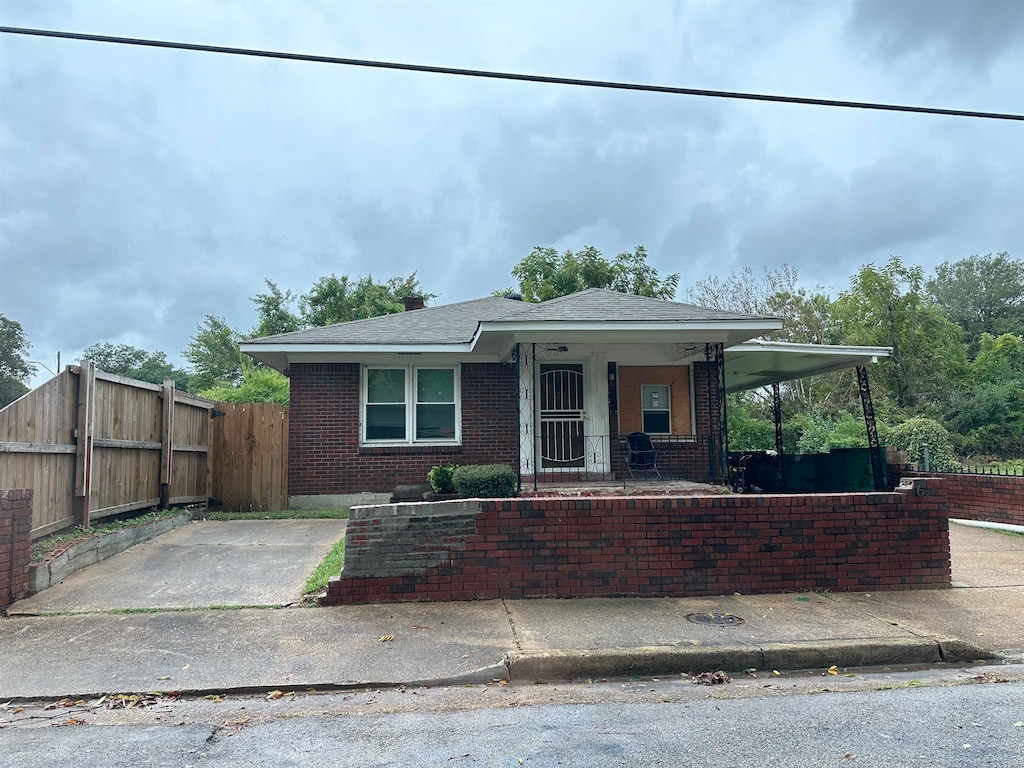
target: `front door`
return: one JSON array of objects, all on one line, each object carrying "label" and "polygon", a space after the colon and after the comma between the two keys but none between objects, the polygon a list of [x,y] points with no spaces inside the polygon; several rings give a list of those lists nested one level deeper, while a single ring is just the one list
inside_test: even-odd
[{"label": "front door", "polygon": [[585,385],[583,364],[579,363],[541,364],[539,377],[540,465],[541,470],[583,468],[586,464],[585,437],[584,431],[585,409],[584,397]]}]

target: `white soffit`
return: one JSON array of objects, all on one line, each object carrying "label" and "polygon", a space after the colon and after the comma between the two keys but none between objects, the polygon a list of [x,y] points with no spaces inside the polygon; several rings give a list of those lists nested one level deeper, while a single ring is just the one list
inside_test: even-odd
[{"label": "white soffit", "polygon": [[727,392],[736,392],[859,366],[876,363],[879,359],[890,355],[891,348],[802,344],[753,340],[725,349],[725,383]]}]

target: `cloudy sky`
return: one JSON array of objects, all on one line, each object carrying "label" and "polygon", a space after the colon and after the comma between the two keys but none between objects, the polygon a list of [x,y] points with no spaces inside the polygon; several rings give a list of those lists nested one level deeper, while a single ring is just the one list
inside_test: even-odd
[{"label": "cloudy sky", "polygon": [[[895,254],[929,268],[942,261],[998,250],[1024,256],[1024,124],[592,90],[0,35],[0,312],[21,322],[33,343],[32,359],[50,362],[58,349],[69,362],[89,343],[108,341],[164,350],[176,361],[205,314],[219,314],[244,331],[256,322],[251,301],[267,277],[300,294],[325,273],[380,277],[417,273],[440,303],[475,298],[511,284],[510,268],[536,244],[576,249],[592,243],[609,256],[643,243],[660,271],[682,273],[681,291],[706,274],[791,263],[805,282],[841,290],[859,265]],[[797,2],[358,2],[2,0],[0,24],[386,60],[718,89],[1024,113],[1024,4],[1017,0]]]}]

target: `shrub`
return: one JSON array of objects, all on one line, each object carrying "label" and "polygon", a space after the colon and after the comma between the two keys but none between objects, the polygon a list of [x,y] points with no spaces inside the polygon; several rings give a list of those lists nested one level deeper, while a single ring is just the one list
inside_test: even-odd
[{"label": "shrub", "polygon": [[932,419],[917,417],[908,420],[899,425],[887,430],[887,443],[899,449],[907,452],[910,460],[918,463],[923,470],[923,445],[927,443],[929,452],[929,469],[939,471],[951,470],[957,467],[948,431],[940,424]]},{"label": "shrub", "polygon": [[487,498],[510,497],[516,495],[517,474],[509,465],[494,465],[471,465],[457,467],[453,473],[453,483],[456,493],[465,498]]},{"label": "shrub", "polygon": [[427,479],[433,491],[438,494],[451,494],[455,493],[455,488],[453,482],[454,464],[447,464],[433,467],[427,474]]}]

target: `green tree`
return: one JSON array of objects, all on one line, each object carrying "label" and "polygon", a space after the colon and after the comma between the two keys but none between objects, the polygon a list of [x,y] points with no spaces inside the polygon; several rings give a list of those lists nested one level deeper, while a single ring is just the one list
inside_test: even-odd
[{"label": "green tree", "polygon": [[92,359],[98,368],[104,371],[151,383],[162,384],[166,379],[174,380],[178,389],[187,390],[189,377],[188,372],[174,367],[166,358],[166,353],[159,351],[150,352],[130,345],[122,344],[101,343],[92,345],[82,352],[82,359]]},{"label": "green tree", "polygon": [[1024,261],[1011,258],[1007,252],[973,256],[954,262],[944,262],[936,268],[935,277],[927,282],[926,287],[929,294],[945,311],[948,317],[962,328],[971,356],[977,354],[981,335],[987,333],[996,336],[1007,334],[1024,335]]},{"label": "green tree", "polygon": [[588,246],[578,252],[567,250],[560,255],[554,248],[536,247],[511,269],[524,301],[541,302],[591,288],[602,288],[654,298],[673,299],[680,281],[678,273],[661,277],[656,269],[647,263],[648,254],[643,246],[637,246],[633,252],[620,253],[610,262],[594,246]]},{"label": "green tree", "polygon": [[200,390],[197,394],[216,401],[239,402],[275,402],[285,404],[289,403],[290,391],[289,380],[277,371],[248,360],[244,366],[241,383],[237,386],[222,384]]},{"label": "green tree", "polygon": [[212,315],[207,315],[204,321],[200,323],[183,356],[191,365],[190,386],[196,390],[209,388],[218,384],[236,385],[242,380],[242,355],[239,349],[240,334],[228,325],[225,319]]},{"label": "green tree", "polygon": [[353,281],[348,275],[337,276],[333,274],[319,278],[310,290],[299,299],[302,319],[306,325],[315,327],[401,312],[404,308],[403,299],[410,296],[422,296],[426,301],[436,296],[426,293],[414,272],[406,277],[394,277],[382,283],[375,282],[371,274]]},{"label": "green tree", "polygon": [[894,255],[885,267],[877,268],[872,264],[865,265],[851,278],[851,290],[842,293],[835,306],[845,343],[892,347],[891,356],[872,370],[873,380],[895,407],[913,410],[927,405],[940,408],[948,399],[952,383],[963,370],[967,361],[959,327],[947,319],[939,307],[930,301],[924,291],[924,275],[921,267],[905,265]]},{"label": "green tree", "polygon": [[296,299],[295,294],[290,290],[281,291],[277,284],[266,278],[267,293],[258,294],[250,300],[256,305],[258,322],[251,332],[251,337],[261,337],[297,331],[303,327],[300,318],[293,312],[292,307]]},{"label": "green tree", "polygon": [[1024,455],[1024,339],[1010,333],[997,337],[983,332],[978,343],[978,352],[956,390],[946,418],[954,433],[951,437],[960,454],[966,456],[990,455],[1010,458]]},{"label": "green tree", "polygon": [[10,319],[0,312],[0,409],[30,391],[27,385],[28,378],[35,372],[35,368],[28,362],[28,353],[31,345],[20,323]]},{"label": "green tree", "polygon": [[[723,277],[712,275],[697,281],[687,292],[687,300],[697,305],[729,311],[782,318],[785,324],[782,329],[764,335],[764,339],[797,343],[841,344],[841,331],[835,315],[835,304],[820,285],[810,289],[799,284],[798,271],[786,263],[775,269],[765,268],[759,277],[748,265]],[[854,388],[852,379],[848,373],[841,372],[793,380],[783,387],[784,411],[791,416],[818,410],[839,413],[851,406]]]}]

